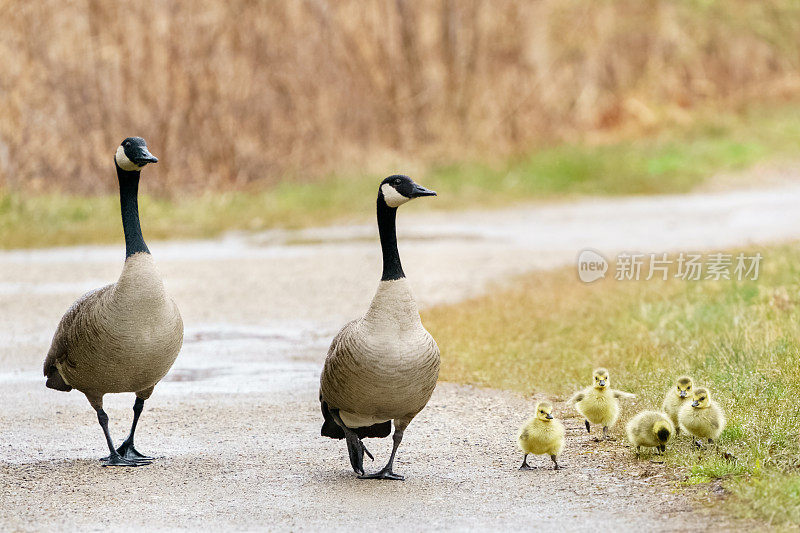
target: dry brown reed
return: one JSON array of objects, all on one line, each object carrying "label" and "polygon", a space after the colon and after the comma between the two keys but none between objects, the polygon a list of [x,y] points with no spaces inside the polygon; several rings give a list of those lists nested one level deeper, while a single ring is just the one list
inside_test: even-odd
[{"label": "dry brown reed", "polygon": [[107,177],[112,150],[127,134],[143,135],[162,160],[149,190],[159,187],[161,193],[241,188],[251,184],[268,185],[284,180],[310,180],[331,172],[375,169],[388,161],[419,162],[506,154],[596,131],[632,124],[645,127],[681,119],[688,110],[709,104],[732,105],[755,98],[795,97],[799,87],[800,11],[793,0],[536,0],[395,0],[225,0],[111,2],[98,0],[0,0],[4,23],[0,35],[0,189],[104,192],[115,186]]}]

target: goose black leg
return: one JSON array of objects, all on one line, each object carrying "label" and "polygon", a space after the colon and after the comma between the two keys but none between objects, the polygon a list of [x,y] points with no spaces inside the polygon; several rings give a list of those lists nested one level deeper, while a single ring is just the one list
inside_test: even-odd
[{"label": "goose black leg", "polygon": [[339,409],[330,409],[331,415],[336,423],[341,427],[345,434],[345,438],[348,450],[349,458],[354,472],[360,476],[364,474],[363,463],[363,457],[365,453],[374,461],[374,458],[361,441],[357,434],[344,424],[339,414]]},{"label": "goose black leg", "polygon": [[399,427],[396,420],[395,422],[395,431],[393,435],[393,448],[388,462],[383,469],[373,474],[364,475],[364,474],[359,475],[359,479],[383,479],[404,481],[404,476],[393,473],[393,464],[397,450],[401,442],[405,426]]},{"label": "goose black leg", "polygon": [[560,470],[564,468],[557,463],[557,457],[554,455],[549,456],[554,464],[554,470]]},{"label": "goose black leg", "polygon": [[144,464],[148,464],[154,460],[154,458],[141,454],[134,446],[134,436],[138,420],[143,410],[144,400],[137,396],[133,408],[134,415],[130,432],[126,439],[116,450],[118,454],[128,460]]},{"label": "goose black leg", "polygon": [[585,420],[585,425],[587,432],[587,433],[591,433],[591,429],[590,424],[588,420]]},{"label": "goose black leg", "polygon": [[102,466],[139,466],[140,463],[129,460],[121,456],[114,448],[108,427],[108,417],[102,408],[98,408],[97,411],[98,420],[103,430],[108,447],[110,451],[110,455],[102,459],[101,459]]},{"label": "goose black leg", "polygon": [[523,458],[523,460],[522,464],[519,468],[519,470],[532,470],[531,466],[527,463],[527,458],[528,454],[526,453]]}]

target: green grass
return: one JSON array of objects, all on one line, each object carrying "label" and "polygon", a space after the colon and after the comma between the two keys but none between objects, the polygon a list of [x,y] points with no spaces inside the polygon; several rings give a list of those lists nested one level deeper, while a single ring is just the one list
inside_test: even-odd
[{"label": "green grass", "polygon": [[609,367],[613,386],[636,393],[639,398],[625,406],[622,420],[615,430],[620,438],[627,417],[642,409],[659,407],[665,391],[681,373],[691,374],[697,383],[708,385],[727,413],[728,421],[718,447],[697,452],[685,436],[673,443],[666,455],[667,461],[685,468],[687,485],[719,480],[736,495],[734,510],[780,523],[800,524],[800,331],[800,246],[766,248],[759,281],[599,281],[588,285],[579,282],[573,268],[521,277],[514,290],[501,291],[467,302],[440,307],[424,313],[424,322],[441,346],[443,361],[441,379],[516,390],[524,393],[545,392],[562,399],[589,382],[593,366]]},{"label": "green grass", "polygon": [[[424,175],[414,176],[423,184],[440,192],[440,197],[419,207],[423,209],[448,209],[468,207],[495,207],[517,202],[588,195],[683,193],[689,191],[716,172],[742,169],[765,159],[794,156],[800,143],[800,107],[788,105],[698,118],[691,125],[666,127],[647,137],[600,144],[576,143],[544,148],[494,164],[474,162],[433,166]],[[166,199],[147,196],[147,173],[143,175],[141,206],[144,235],[149,239],[211,237],[228,230],[259,230],[277,227],[296,227],[344,221],[370,219],[379,176],[359,174],[332,177],[311,183],[286,182],[270,190],[205,193],[201,195]],[[121,235],[117,196],[83,197],[56,194],[34,195],[0,191],[0,248],[117,242]]]}]

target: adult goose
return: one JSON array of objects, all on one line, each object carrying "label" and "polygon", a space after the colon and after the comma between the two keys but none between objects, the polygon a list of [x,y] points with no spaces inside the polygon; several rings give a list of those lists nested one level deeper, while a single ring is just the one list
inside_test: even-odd
[{"label": "adult goose", "polygon": [[[134,434],[144,403],[151,395],[155,386],[166,374],[175,360],[182,345],[183,323],[177,306],[168,295],[141,232],[137,196],[141,169],[148,163],[156,163],[158,159],[148,151],[144,138],[129,137],[116,149],[115,162],[120,191],[121,212],[126,246],[126,258],[120,277],[117,282],[87,293],[75,302],[59,322],[43,367],[47,387],[61,391],[76,389],[84,393],[97,414],[110,454],[101,460],[104,466],[136,466],[149,463],[153,459],[138,452],[134,446]],[[103,396],[108,393],[135,392],[131,430],[127,438],[116,450],[109,432],[107,415],[103,409]]]},{"label": "adult goose", "polygon": [[[402,268],[397,246],[395,219],[398,207],[412,199],[424,196],[436,196],[435,192],[420,186],[406,176],[392,175],[380,184],[377,200],[377,218],[383,258],[383,274],[376,293],[365,315],[345,325],[332,341],[321,376],[320,399],[324,421],[321,431],[322,436],[346,440],[351,466],[359,478],[404,480],[403,476],[393,473],[393,463],[405,429],[431,398],[438,377],[440,356],[437,344],[421,323],[419,312]],[[373,458],[360,439],[367,437],[388,437],[394,420],[393,448],[388,463],[377,473],[365,475],[363,465],[364,453]]]}]

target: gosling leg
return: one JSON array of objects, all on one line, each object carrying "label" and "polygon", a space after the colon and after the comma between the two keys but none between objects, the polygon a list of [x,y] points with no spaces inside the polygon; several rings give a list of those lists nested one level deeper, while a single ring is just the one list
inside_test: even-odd
[{"label": "gosling leg", "polygon": [[611,438],[608,433],[608,428],[609,427],[605,426],[603,428],[603,439],[606,440],[611,440]]},{"label": "gosling leg", "polygon": [[587,433],[591,433],[591,429],[590,424],[588,420],[585,420],[585,425],[587,432]]},{"label": "gosling leg", "polygon": [[407,427],[408,422],[399,422],[395,419],[395,430],[393,436],[393,448],[388,462],[384,468],[373,474],[366,475],[362,474],[358,476],[361,479],[382,479],[403,481],[405,477],[393,472],[393,464],[397,450],[402,440],[405,427]]},{"label": "gosling leg", "polygon": [[556,455],[551,455],[550,457],[552,461],[554,464],[554,470],[560,470],[564,468],[557,463],[557,459]]},{"label": "gosling leg", "polygon": [[134,414],[132,424],[129,435],[123,443],[116,450],[118,454],[128,460],[136,462],[145,462],[145,464],[152,462],[154,458],[141,454],[134,446],[134,436],[138,420],[143,410],[144,399],[137,397],[134,404],[133,409]]},{"label": "gosling leg", "polygon": [[527,462],[527,458],[528,454],[526,453],[525,452],[522,464],[519,468],[519,470],[530,470],[532,469],[528,463]]}]

